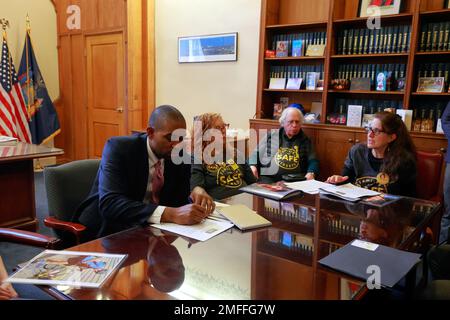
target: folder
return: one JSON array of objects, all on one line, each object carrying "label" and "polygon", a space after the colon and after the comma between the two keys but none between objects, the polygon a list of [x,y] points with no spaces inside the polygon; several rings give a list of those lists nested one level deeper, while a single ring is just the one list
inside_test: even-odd
[{"label": "folder", "polygon": [[397,283],[420,261],[420,254],[413,253],[400,250],[385,246],[359,240],[354,241],[335,251],[331,254],[320,260],[319,263],[332,269],[334,269],[365,281],[372,275],[368,269],[369,266],[378,266],[380,269],[380,282],[381,286],[392,288]]},{"label": "folder", "polygon": [[234,224],[241,230],[246,230],[254,228],[258,228],[262,227],[271,226],[272,224],[271,222],[255,212],[244,205],[239,204],[237,205],[233,205],[226,207],[216,208],[217,211],[224,216]]}]

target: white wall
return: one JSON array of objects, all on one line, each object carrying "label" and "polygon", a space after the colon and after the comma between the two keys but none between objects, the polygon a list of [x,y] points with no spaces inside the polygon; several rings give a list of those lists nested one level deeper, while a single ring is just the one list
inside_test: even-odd
[{"label": "white wall", "polygon": [[52,100],[58,99],[59,93],[58,66],[57,41],[57,18],[53,5],[50,0],[0,0],[0,19],[4,18],[9,20],[10,27],[7,31],[8,37],[8,43],[17,71],[20,64],[26,33],[26,15],[29,14],[31,22],[31,36],[36,57],[50,96]]},{"label": "white wall", "polygon": [[[249,129],[249,119],[253,117],[256,109],[256,95],[261,1],[257,0],[156,0],[156,105],[171,104],[179,108],[185,116],[190,128],[194,116],[206,112],[220,112],[226,122],[230,123],[233,128]],[[178,37],[224,33],[238,32],[238,62],[215,62],[178,64]]]}]

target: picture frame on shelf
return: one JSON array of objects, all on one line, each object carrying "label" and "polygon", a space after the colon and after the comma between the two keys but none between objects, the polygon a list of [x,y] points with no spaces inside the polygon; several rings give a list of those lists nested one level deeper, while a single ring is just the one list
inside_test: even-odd
[{"label": "picture frame on shelf", "polygon": [[420,93],[442,93],[444,90],[445,77],[422,77],[418,79],[418,85],[417,92]]},{"label": "picture frame on shelf", "polygon": [[233,33],[228,33],[212,35],[192,36],[178,38],[178,62],[183,63],[218,62],[225,61],[237,61],[238,39],[238,32]]},{"label": "picture frame on shelf", "polygon": [[359,17],[368,17],[388,15],[399,14],[401,9],[402,4],[402,0],[360,0],[359,7]]}]

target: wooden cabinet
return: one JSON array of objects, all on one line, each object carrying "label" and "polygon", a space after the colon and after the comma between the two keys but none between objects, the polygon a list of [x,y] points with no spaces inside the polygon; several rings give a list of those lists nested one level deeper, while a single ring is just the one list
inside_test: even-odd
[{"label": "wooden cabinet", "polygon": [[[374,113],[388,108],[417,109],[427,109],[426,119],[433,109],[434,115],[438,114],[450,99],[450,93],[417,93],[418,76],[424,62],[436,66],[449,65],[450,47],[437,46],[435,51],[423,50],[421,37],[426,24],[443,26],[443,22],[450,21],[450,9],[446,8],[443,0],[403,0],[399,14],[380,16],[381,29],[375,33],[367,28],[367,18],[359,17],[359,0],[318,0],[312,7],[309,0],[262,0],[260,45],[256,115],[257,119],[250,120],[251,128],[278,128],[278,121],[272,120],[274,104],[280,103],[280,98],[288,98],[290,103],[298,103],[303,105],[306,112],[310,112],[314,102],[321,103],[321,124],[313,125],[304,125],[304,131],[313,140],[320,163],[320,178],[325,179],[328,175],[340,173],[349,149],[356,143],[365,143],[367,134],[360,128],[329,124],[329,115],[342,112],[346,117],[346,107],[351,104],[362,105],[367,113]],[[389,68],[401,66],[397,78],[404,78],[405,88],[387,91],[363,90],[337,90],[331,87],[332,80],[340,77],[347,78],[362,77],[371,78],[371,73],[378,74],[376,70]],[[269,89],[271,77],[290,78],[297,74],[298,68],[312,71],[317,65],[323,69],[323,90],[308,90],[302,87],[298,90]],[[418,150],[430,152],[445,152],[447,147],[446,139],[442,134],[430,133],[412,133],[413,140]],[[300,39],[310,43],[316,43],[316,36],[326,34],[326,47],[323,56],[317,57],[305,56],[293,56],[292,43]],[[266,52],[276,48],[277,41],[287,41],[290,49],[287,57],[267,57]],[[349,35],[346,43],[342,40],[351,32],[359,33],[359,38],[353,37],[351,53],[348,46],[343,51],[343,43],[350,44]],[[448,73],[433,69],[435,76],[439,75],[448,77]],[[383,41],[372,41],[370,35],[376,39],[377,34]],[[370,70],[375,64],[379,67],[374,71]],[[381,43],[385,46],[373,47]],[[435,39],[439,39],[435,31]],[[398,45],[401,37],[402,45]],[[358,45],[358,51],[353,48]]]}]

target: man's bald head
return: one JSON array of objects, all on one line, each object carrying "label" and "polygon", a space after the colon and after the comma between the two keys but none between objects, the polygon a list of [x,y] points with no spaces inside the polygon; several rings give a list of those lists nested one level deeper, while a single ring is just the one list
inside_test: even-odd
[{"label": "man's bald head", "polygon": [[152,128],[157,131],[164,130],[169,122],[182,123],[186,124],[185,118],[180,111],[176,108],[172,106],[168,105],[163,105],[156,108],[152,113],[149,120],[148,126]]}]

